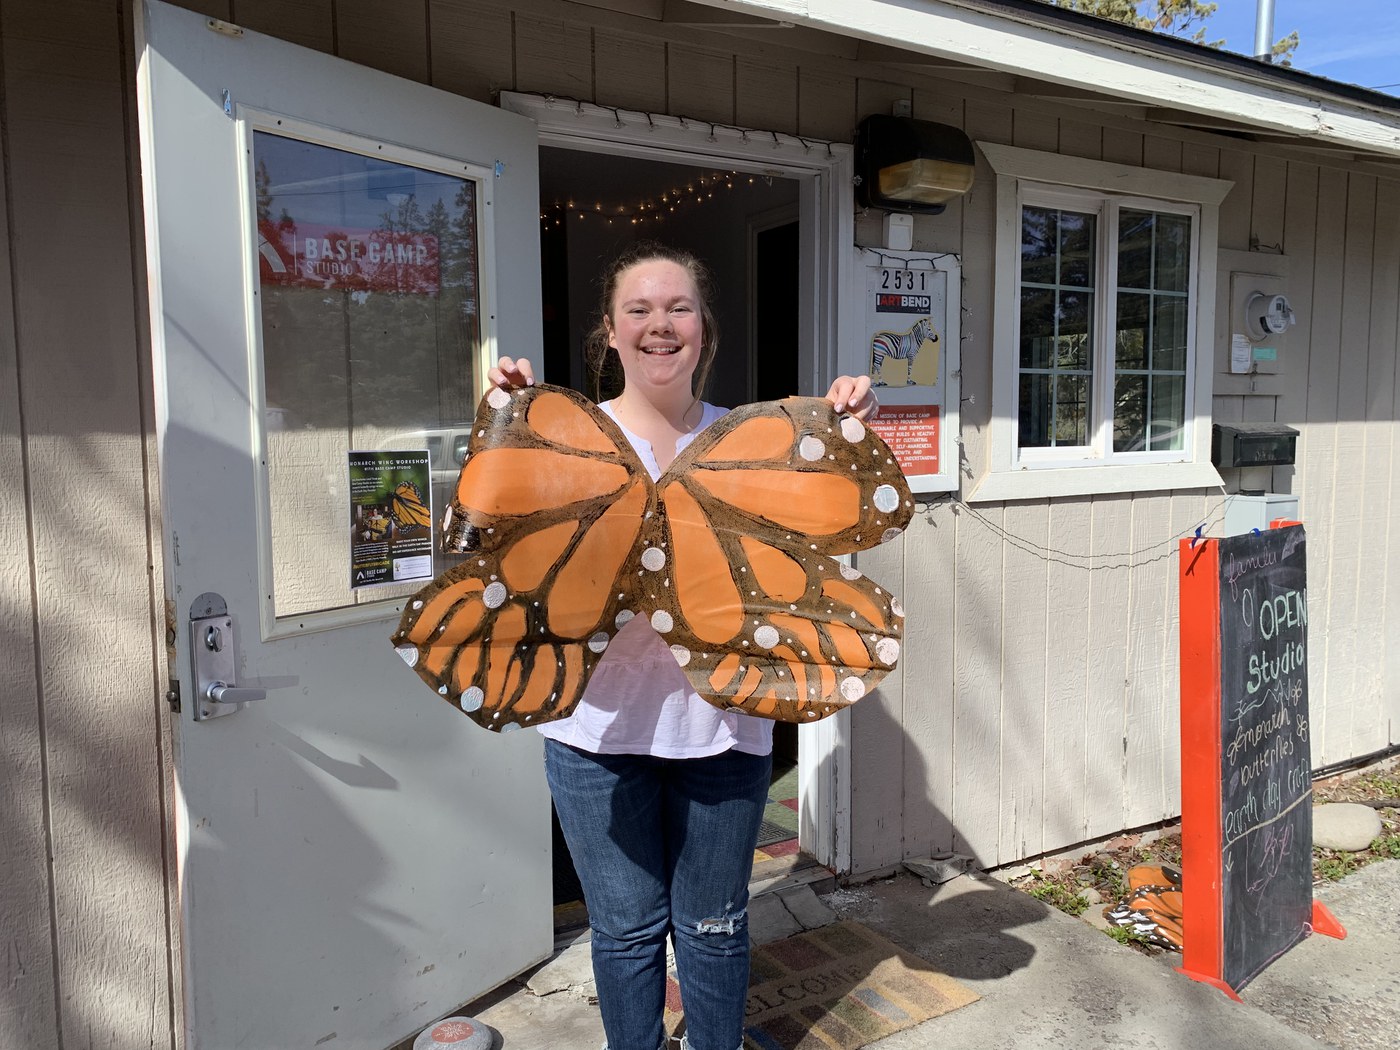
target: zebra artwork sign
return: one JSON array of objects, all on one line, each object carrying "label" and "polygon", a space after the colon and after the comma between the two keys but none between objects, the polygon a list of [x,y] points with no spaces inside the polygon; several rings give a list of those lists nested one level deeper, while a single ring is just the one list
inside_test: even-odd
[{"label": "zebra artwork sign", "polygon": [[871,376],[883,408],[873,425],[890,449],[915,491],[945,490],[956,486],[948,426],[956,427],[956,414],[950,423],[947,413],[959,404],[949,391],[950,357],[956,359],[958,263],[951,255],[864,249],[860,271],[864,312],[864,367]]}]

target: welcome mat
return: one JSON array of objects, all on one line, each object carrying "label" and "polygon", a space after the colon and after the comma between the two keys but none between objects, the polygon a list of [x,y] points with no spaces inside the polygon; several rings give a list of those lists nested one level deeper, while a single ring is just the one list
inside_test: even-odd
[{"label": "welcome mat", "polygon": [[[855,1050],[884,1037],[977,1000],[980,996],[857,922],[844,921],[752,949],[749,995],[746,1008],[745,1050]],[[668,980],[666,1030],[675,1032],[683,1013],[674,977]]]}]

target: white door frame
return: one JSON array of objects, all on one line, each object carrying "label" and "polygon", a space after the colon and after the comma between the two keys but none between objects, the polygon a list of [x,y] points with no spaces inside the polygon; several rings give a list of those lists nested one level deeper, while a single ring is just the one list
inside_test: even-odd
[{"label": "white door frame", "polygon": [[[700,166],[727,165],[738,171],[795,179],[799,185],[798,216],[804,238],[811,231],[813,250],[801,256],[800,286],[805,290],[799,313],[799,343],[815,350],[800,360],[799,379],[803,393],[820,394],[841,370],[838,347],[853,264],[849,245],[854,242],[854,150],[849,144],[603,106],[545,95],[502,91],[498,102],[503,109],[532,118],[538,126],[540,145]],[[799,846],[838,873],[850,871],[850,832],[849,711],[799,728]]]}]

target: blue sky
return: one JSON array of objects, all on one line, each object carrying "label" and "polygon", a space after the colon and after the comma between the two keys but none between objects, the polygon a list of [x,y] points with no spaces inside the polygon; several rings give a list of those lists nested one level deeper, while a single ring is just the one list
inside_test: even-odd
[{"label": "blue sky", "polygon": [[[1293,57],[1294,67],[1346,83],[1358,84],[1400,97],[1400,0],[1274,0],[1274,36],[1276,40],[1297,29],[1301,42]],[[1224,38],[1226,50],[1247,54],[1253,53],[1257,0],[1217,0],[1218,9],[1206,24],[1208,41]]]}]

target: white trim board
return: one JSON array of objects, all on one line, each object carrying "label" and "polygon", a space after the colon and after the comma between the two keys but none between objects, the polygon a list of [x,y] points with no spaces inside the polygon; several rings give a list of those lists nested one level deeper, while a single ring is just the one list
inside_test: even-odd
[{"label": "white trim board", "polygon": [[1400,158],[1400,122],[1394,115],[1355,102],[1258,83],[1243,73],[1202,60],[1145,53],[1096,35],[1067,33],[1063,26],[1018,21],[950,0],[791,0],[697,0],[704,4],[818,28],[844,36],[882,43],[912,51],[1069,86],[1111,85],[1112,92],[1125,100],[1154,107],[1168,107],[1245,124],[1321,144],[1358,148]]}]

